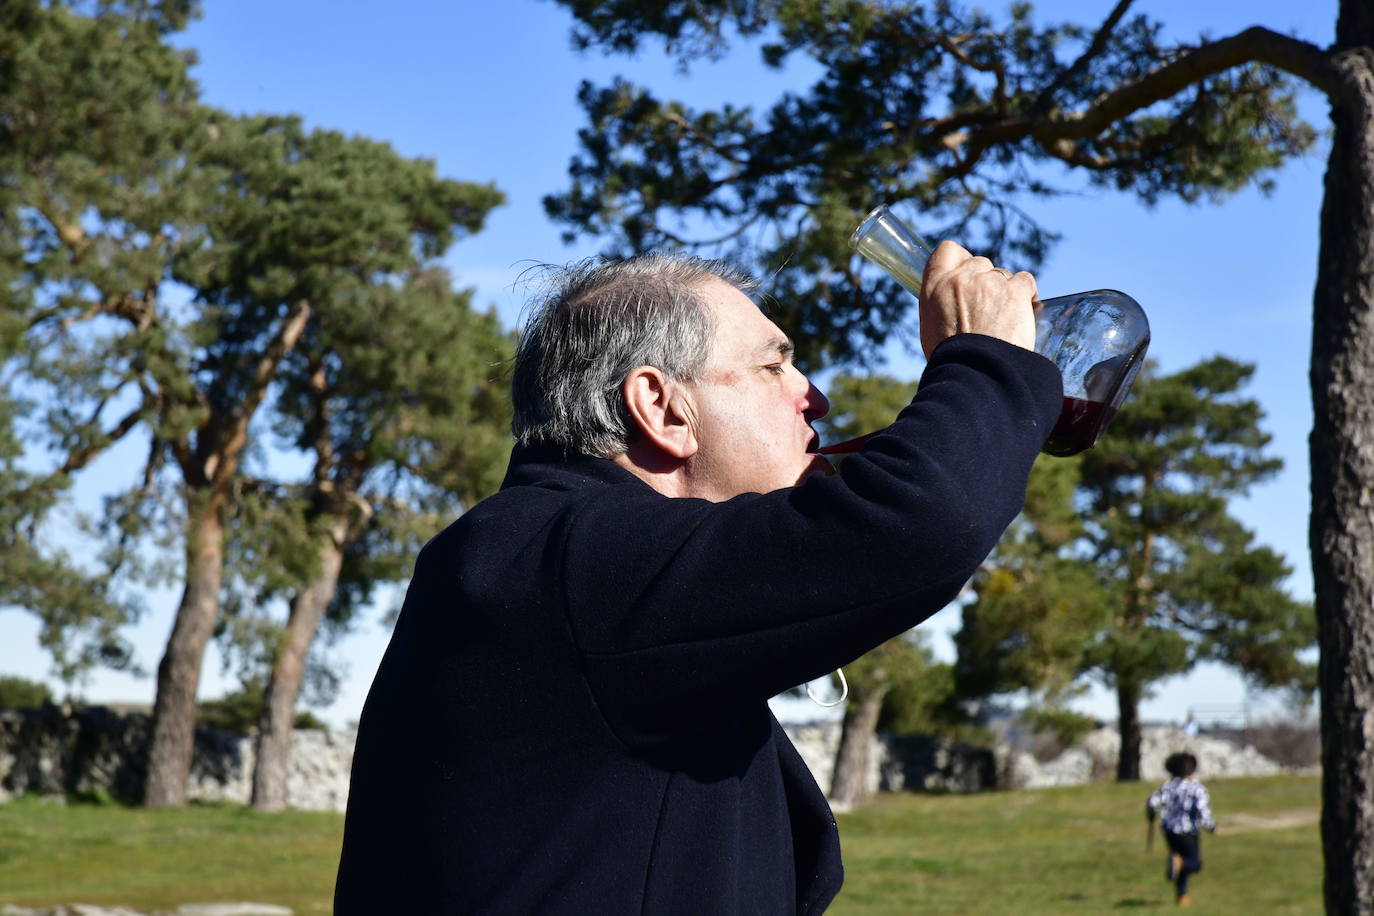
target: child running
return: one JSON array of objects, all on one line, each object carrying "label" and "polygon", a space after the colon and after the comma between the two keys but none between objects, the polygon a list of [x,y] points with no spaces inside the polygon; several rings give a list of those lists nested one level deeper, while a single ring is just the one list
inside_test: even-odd
[{"label": "child running", "polygon": [[1216,825],[1211,812],[1208,790],[1194,777],[1197,766],[1196,756],[1180,751],[1169,756],[1164,765],[1172,777],[1151,794],[1147,801],[1146,816],[1152,822],[1157,812],[1161,814],[1161,826],[1170,852],[1166,868],[1166,878],[1175,884],[1177,905],[1189,906],[1188,881],[1190,876],[1201,870],[1199,827],[1215,833]]}]

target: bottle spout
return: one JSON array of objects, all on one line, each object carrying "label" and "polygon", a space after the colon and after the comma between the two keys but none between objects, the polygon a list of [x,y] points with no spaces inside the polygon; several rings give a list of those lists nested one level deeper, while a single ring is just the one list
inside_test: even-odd
[{"label": "bottle spout", "polygon": [[932,253],[931,247],[891,212],[885,204],[872,210],[850,237],[850,246],[885,271],[905,287],[914,296],[919,297],[924,269]]}]

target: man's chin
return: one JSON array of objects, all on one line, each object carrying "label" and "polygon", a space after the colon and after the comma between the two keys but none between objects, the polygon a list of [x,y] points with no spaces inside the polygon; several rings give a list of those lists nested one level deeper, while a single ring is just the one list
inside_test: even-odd
[{"label": "man's chin", "polygon": [[819,474],[824,475],[832,475],[836,473],[836,470],[832,463],[824,456],[817,454],[813,454],[812,459],[807,468],[803,471],[798,480],[798,485],[811,477]]}]

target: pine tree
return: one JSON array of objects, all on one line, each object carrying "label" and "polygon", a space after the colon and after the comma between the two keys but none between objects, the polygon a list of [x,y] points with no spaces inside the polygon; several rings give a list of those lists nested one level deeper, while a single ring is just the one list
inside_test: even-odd
[{"label": "pine tree", "polygon": [[[1316,639],[1311,607],[1288,596],[1282,585],[1292,570],[1227,512],[1228,501],[1276,473],[1281,463],[1263,452],[1270,439],[1260,428],[1260,405],[1238,394],[1254,367],[1217,357],[1163,378],[1143,373],[1133,394],[1095,448],[1060,465],[1076,475],[1076,506],[1081,522],[1068,529],[1054,523],[1014,528],[976,584],[977,600],[969,605],[959,637],[961,689],[976,696],[1030,688],[1056,696],[1071,679],[1086,672],[1117,691],[1121,745],[1117,773],[1120,780],[1140,779],[1139,703],[1151,685],[1207,659],[1232,665],[1260,686],[1311,690],[1315,673],[1301,655]],[[1061,494],[1048,502],[1061,515],[1070,502]],[[1027,507],[1030,520],[1045,521],[1038,505]]]},{"label": "pine tree", "polygon": [[[377,584],[407,577],[421,544],[468,506],[497,489],[509,450],[509,410],[502,369],[514,346],[493,315],[471,311],[469,293],[455,293],[446,271],[430,268],[398,288],[375,290],[360,303],[356,322],[332,322],[298,346],[297,359],[283,367],[278,430],[314,459],[310,479],[304,485],[278,484],[266,506],[271,534],[252,555],[251,574],[260,583],[281,557],[297,560],[276,574],[275,590],[289,594],[289,614],[284,626],[269,625],[268,676],[263,713],[258,725],[252,804],[266,811],[285,807],[291,730],[309,652],[322,623],[328,622],[332,637],[346,630]],[[305,536],[305,550],[276,550],[273,545]],[[252,606],[260,608],[274,588],[259,588]],[[255,540],[263,525],[249,525],[240,537]]]},{"label": "pine tree", "polygon": [[[326,422],[334,387],[357,372],[360,383],[389,362],[423,361],[424,353],[408,353],[411,332],[430,324],[415,317],[429,303],[404,284],[444,251],[459,231],[475,231],[501,196],[492,189],[438,178],[430,161],[402,159],[384,144],[327,131],[305,131],[297,118],[219,119],[212,122],[218,136],[193,163],[198,178],[209,183],[200,245],[186,247],[172,266],[172,277],[191,289],[203,309],[193,330],[204,346],[189,359],[202,381],[178,407],[200,419],[194,427],[163,439],[184,483],[187,496],[187,587],[159,672],[146,799],[149,805],[182,804],[188,769],[195,689],[206,644],[214,629],[223,582],[223,539],[252,417],[272,385],[282,385],[281,398],[271,405],[288,424],[293,408],[315,453],[314,490],[320,499],[305,516],[317,535],[319,577],[297,595],[298,623],[307,633],[332,598],[344,547],[357,535],[356,495],[371,467],[368,436],[396,436],[381,423],[372,429],[346,409],[335,420],[350,437],[348,451],[337,449]],[[293,711],[280,691],[268,699],[276,725],[264,734],[279,741]],[[303,632],[282,656],[292,665],[308,641]],[[371,388],[373,403],[409,392]],[[279,678],[286,690],[298,679],[294,667]],[[282,755],[269,753],[270,763],[281,764]]]},{"label": "pine tree", "polygon": [[1312,643],[1316,632],[1309,607],[1289,597],[1280,586],[1291,570],[1271,549],[1253,544],[1253,535],[1227,513],[1227,502],[1277,472],[1282,462],[1263,453],[1270,437],[1259,428],[1263,413],[1256,402],[1237,396],[1254,368],[1216,356],[1187,370],[1145,381],[1096,448],[1082,456],[1080,491],[1087,497],[1085,550],[1114,609],[1111,623],[1091,646],[1085,661],[1117,691],[1121,745],[1118,779],[1139,779],[1139,703],[1150,683],[1209,659],[1231,663],[1261,685],[1312,688],[1314,678],[1297,654]]}]

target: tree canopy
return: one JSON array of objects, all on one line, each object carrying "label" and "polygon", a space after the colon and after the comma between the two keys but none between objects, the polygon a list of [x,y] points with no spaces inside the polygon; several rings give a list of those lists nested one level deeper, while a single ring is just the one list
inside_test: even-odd
[{"label": "tree canopy", "polygon": [[[406,527],[405,514],[468,501],[493,484],[504,434],[498,366],[509,345],[493,316],[477,314],[436,263],[458,237],[477,231],[502,196],[494,187],[442,178],[431,161],[400,156],[386,143],[305,126],[297,116],[235,116],[201,105],[186,71],[187,57],[164,40],[193,11],[188,3],[26,3],[6,6],[2,43],[15,78],[0,86],[0,264],[6,284],[4,441],[51,455],[48,467],[1,479],[34,531],[76,474],[120,440],[142,441],[146,458],[125,492],[110,494],[99,530],[108,548],[80,570],[91,577],[179,578],[184,594],[160,670],[149,772],[149,800],[172,805],[183,799],[201,660],[219,615],[227,543],[243,551],[234,569],[244,570],[252,553],[246,539],[225,539],[256,505],[285,529],[296,525],[296,547],[329,530],[324,517],[361,519],[373,547]],[[64,612],[74,620],[98,619],[100,635],[122,623],[114,604],[83,610],[108,592],[96,589]],[[281,479],[268,455],[293,451],[309,452],[315,469],[308,481]],[[39,610],[48,597],[7,574],[3,597]],[[62,556],[36,554],[20,571],[49,580]],[[298,584],[316,567],[309,550],[287,562]],[[144,539],[153,536],[183,559],[179,570]],[[344,604],[368,590],[350,574]]]},{"label": "tree canopy", "polygon": [[566,191],[546,197],[546,209],[571,238],[584,233],[601,238],[616,252],[671,246],[712,249],[770,276],[770,290],[783,305],[775,320],[797,340],[804,365],[851,364],[872,356],[908,313],[913,303],[894,282],[861,267],[844,243],[865,212],[884,201],[917,211],[916,226],[930,238],[957,238],[970,249],[1019,267],[1034,268],[1057,237],[1037,222],[1025,203],[1073,186],[1070,169],[1090,182],[1132,192],[1148,203],[1168,193],[1189,200],[1220,197],[1264,176],[1287,157],[1310,148],[1315,132],[1295,114],[1292,80],[1269,64],[1243,61],[1212,74],[1168,66],[1188,49],[1164,44],[1158,24],[1118,3],[1100,26],[1038,23],[1029,4],[1014,5],[1005,21],[951,3],[785,0],[592,4],[562,0],[578,19],[576,38],[585,47],[625,52],[659,40],[686,65],[703,50],[723,54],[733,42],[749,37],[767,64],[783,67],[792,56],[808,57],[822,72],[813,85],[783,94],[766,111],[732,106],[700,111],[619,79],[603,87],[584,82],[578,95],[587,117]]}]

